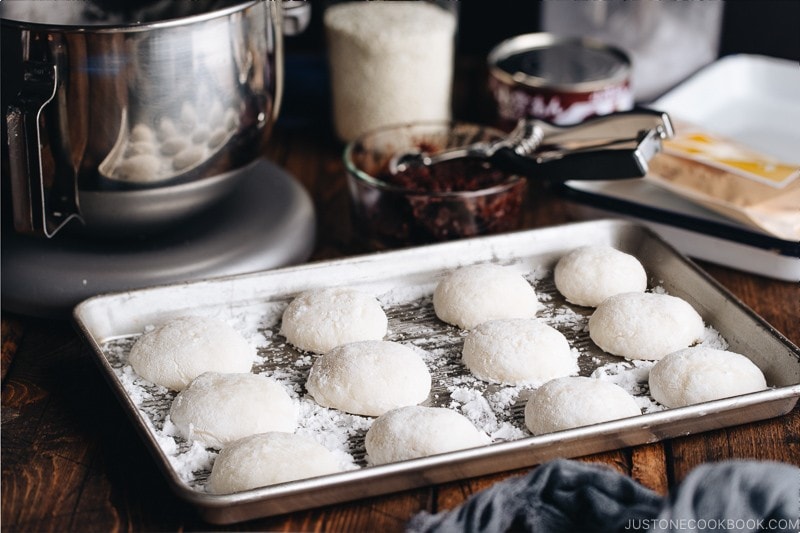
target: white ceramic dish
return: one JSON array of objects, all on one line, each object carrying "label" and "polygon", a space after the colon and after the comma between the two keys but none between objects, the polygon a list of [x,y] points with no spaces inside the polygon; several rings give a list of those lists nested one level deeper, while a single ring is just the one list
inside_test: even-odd
[{"label": "white ceramic dish", "polygon": [[[736,55],[723,58],[702,70],[652,104],[653,108],[668,112],[672,118],[688,121],[765,153],[800,165],[800,130],[797,126],[800,122],[800,71],[796,62],[756,55]],[[567,182],[564,189],[570,197],[593,208],[587,213],[592,216],[623,216],[645,224],[681,251],[693,257],[783,280],[800,281],[800,243],[778,239],[735,222],[694,204],[674,194],[651,185],[642,180],[609,182]]]},{"label": "white ceramic dish", "polygon": [[726,56],[706,68],[653,103],[652,107],[668,112],[673,118],[682,119],[701,125],[725,137],[731,138],[766,154],[800,165],[800,127],[800,69],[797,62],[761,56],[747,55]]}]

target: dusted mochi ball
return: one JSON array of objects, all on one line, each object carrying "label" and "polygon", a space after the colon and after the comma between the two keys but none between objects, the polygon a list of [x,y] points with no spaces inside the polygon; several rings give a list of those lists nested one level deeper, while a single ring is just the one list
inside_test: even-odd
[{"label": "dusted mochi ball", "polygon": [[613,383],[592,378],[575,376],[554,379],[535,390],[530,397],[525,408],[525,426],[535,435],[539,435],[624,418],[640,415],[641,411],[633,397],[619,386]]},{"label": "dusted mochi ball", "polygon": [[655,400],[669,408],[680,407],[759,391],[767,388],[766,380],[761,370],[745,356],[734,352],[706,347],[693,347],[670,353],[656,363],[650,372],[649,379],[650,393]]},{"label": "dusted mochi ball", "polygon": [[394,409],[378,417],[367,432],[365,439],[366,450],[372,465],[385,464],[489,444],[491,440],[486,434],[476,428],[467,418],[451,409],[419,406],[415,405]]},{"label": "dusted mochi ball", "polygon": [[225,322],[209,317],[192,316],[173,319],[139,337],[129,353],[128,361],[134,371],[142,377],[156,384],[178,391],[182,390],[196,377],[206,372],[241,373],[249,372],[255,359],[256,352],[239,333]]},{"label": "dusted mochi ball", "polygon": [[337,346],[351,342],[382,339],[387,333],[388,320],[378,301],[372,296],[351,288],[335,287],[337,288],[314,289],[301,293],[289,304],[283,314],[281,332],[291,344],[302,350],[318,353],[325,353]]},{"label": "dusted mochi ball", "polygon": [[462,267],[450,273],[436,286],[433,297],[433,304],[436,315],[445,322],[466,329],[471,329],[481,323],[491,320],[507,318],[533,318],[541,307],[534,289],[525,278],[507,267],[488,263]]},{"label": "dusted mochi ball", "polygon": [[413,350],[401,344],[388,341],[362,341],[339,346],[315,360],[310,371],[305,387],[319,405],[330,407],[353,414],[372,416],[379,416],[393,408],[417,404],[427,399],[431,388],[431,375],[421,357]]},{"label": "dusted mochi ball", "polygon": [[603,351],[630,359],[657,360],[674,351],[685,348],[702,339],[704,328],[703,320],[688,302],[680,298],[664,294],[644,293],[621,293],[608,298],[599,305],[589,320],[589,332],[591,338]]},{"label": "dusted mochi ball", "polygon": [[207,447],[220,448],[236,440],[254,434],[272,431],[293,432],[297,426],[297,406],[284,389],[277,381],[260,375],[247,373],[225,373],[207,372],[197,377],[174,398],[170,411],[170,419],[184,437],[191,441],[197,441]]},{"label": "dusted mochi ball", "polygon": [[207,490],[214,494],[227,494],[275,484],[332,474],[343,470],[333,453],[312,439],[294,434],[279,432],[270,432],[250,436],[236,441],[222,448],[213,465],[208,479]]},{"label": "dusted mochi ball", "polygon": [[554,273],[554,281],[557,289],[569,302],[581,306],[596,307],[605,299],[616,294],[631,292],[644,292],[647,286],[647,275],[641,263],[633,256],[606,245],[582,246],[571,251],[560,259],[556,265]]},{"label": "dusted mochi ball", "polygon": [[506,319],[485,322],[470,331],[465,340],[462,352],[463,361],[472,374],[485,381],[516,385],[546,381],[556,377],[566,376],[578,372],[577,355],[572,351],[566,338],[557,330],[535,319]]}]

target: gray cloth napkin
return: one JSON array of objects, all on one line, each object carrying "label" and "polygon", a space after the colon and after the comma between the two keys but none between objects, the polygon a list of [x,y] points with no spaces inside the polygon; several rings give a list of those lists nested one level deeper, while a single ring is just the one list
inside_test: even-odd
[{"label": "gray cloth napkin", "polygon": [[502,482],[473,496],[457,509],[433,515],[423,512],[414,517],[407,526],[407,532],[424,533],[530,531],[540,533],[655,531],[800,531],[800,469],[790,465],[772,462],[734,461],[702,465],[691,472],[671,496],[665,498],[606,466],[559,459],[540,466],[527,475]]},{"label": "gray cloth napkin", "polygon": [[778,462],[728,461],[701,465],[694,469],[664,503],[656,519],[650,522],[649,531],[657,532],[674,531],[727,531],[748,532],[765,531],[800,533],[800,468]]}]

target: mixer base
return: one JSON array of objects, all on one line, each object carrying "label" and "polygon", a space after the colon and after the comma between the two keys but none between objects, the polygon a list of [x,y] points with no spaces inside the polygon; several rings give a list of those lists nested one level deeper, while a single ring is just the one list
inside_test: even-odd
[{"label": "mixer base", "polygon": [[67,318],[73,307],[82,300],[98,294],[263,270],[303,262],[309,258],[314,247],[316,218],[312,202],[304,188],[290,175],[273,163],[263,160],[245,169],[240,185],[226,198],[208,210],[159,235],[137,239],[104,240],[61,234],[49,240],[20,236],[4,223],[2,237],[2,310],[33,316]]}]

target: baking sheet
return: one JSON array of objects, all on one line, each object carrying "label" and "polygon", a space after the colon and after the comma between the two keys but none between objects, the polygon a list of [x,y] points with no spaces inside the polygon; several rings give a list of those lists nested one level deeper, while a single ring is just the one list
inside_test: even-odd
[{"label": "baking sheet", "polygon": [[[92,347],[102,371],[177,495],[194,505],[206,521],[229,523],[537,464],[555,457],[574,457],[781,415],[790,411],[800,395],[800,351],[648,229],[621,221],[594,221],[345,259],[247,275],[159,287],[95,297],[77,306],[74,315],[77,325]],[[286,483],[230,495],[211,495],[202,489],[214,454],[168,434],[163,421],[174,393],[141,383],[126,364],[127,351],[145,327],[185,314],[213,315],[227,320],[257,346],[262,360],[253,369],[278,379],[295,395],[305,416],[300,430],[328,444],[346,434],[345,442],[333,443],[342,459],[351,461],[350,470],[332,475]],[[375,467],[367,465],[362,441],[371,420],[317,407],[305,394],[303,383],[314,356],[294,351],[278,333],[281,312],[295,294],[308,288],[333,285],[353,286],[377,295],[390,319],[390,338],[414,347],[422,354],[434,377],[434,388],[426,404],[456,408],[493,436],[493,445]],[[535,437],[525,430],[523,408],[531,389],[485,384],[471,377],[459,360],[464,333],[437,320],[432,311],[431,295],[437,282],[448,271],[459,266],[488,261],[506,265],[524,274],[534,285],[546,308],[539,316],[565,334],[578,354],[581,375],[601,374],[632,389],[644,415]],[[567,304],[553,286],[551,271],[557,259],[572,248],[587,244],[607,243],[638,257],[649,274],[649,288],[682,297],[697,309],[707,325],[705,343],[724,345],[751,358],[764,372],[771,390],[666,411],[647,396],[646,377],[649,363],[632,363],[603,353],[590,341],[586,327],[590,310]],[[319,432],[327,426],[332,433]]]},{"label": "baking sheet", "polygon": [[[693,123],[711,132],[734,140],[778,159],[800,165],[800,153],[796,150],[800,143],[800,102],[796,96],[800,91],[800,70],[793,61],[756,55],[734,55],[724,57],[703,69],[651,104],[652,108],[668,112],[672,118]],[[652,228],[681,251],[694,257],[787,281],[800,281],[800,243],[778,239],[758,229],[749,227],[715,213],[669,191],[652,185],[645,180],[621,180],[617,181],[568,181],[564,187],[567,195],[580,202],[601,208],[604,216],[616,215],[630,217]]]}]

